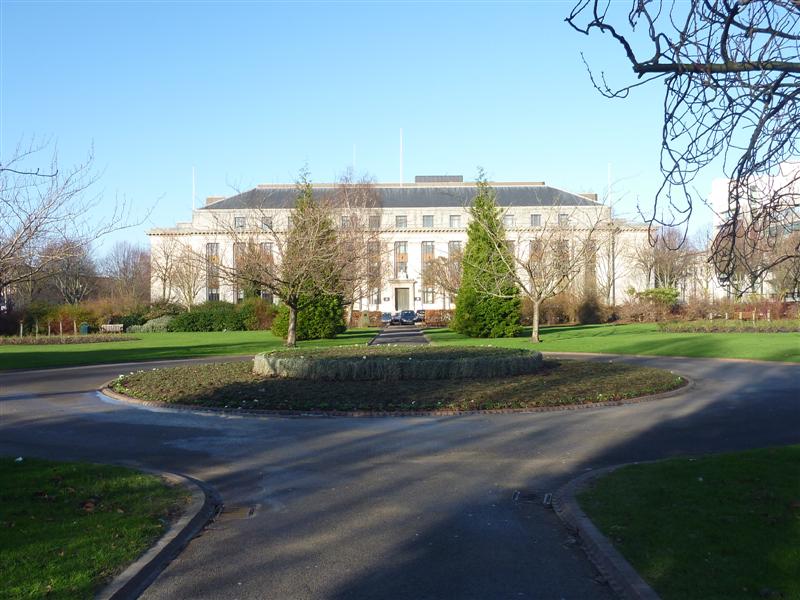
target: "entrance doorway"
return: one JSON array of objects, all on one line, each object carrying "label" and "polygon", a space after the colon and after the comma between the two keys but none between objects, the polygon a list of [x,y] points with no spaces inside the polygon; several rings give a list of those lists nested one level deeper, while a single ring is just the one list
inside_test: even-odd
[{"label": "entrance doorway", "polygon": [[410,299],[409,288],[395,288],[395,310],[399,311],[406,310],[410,310]]}]

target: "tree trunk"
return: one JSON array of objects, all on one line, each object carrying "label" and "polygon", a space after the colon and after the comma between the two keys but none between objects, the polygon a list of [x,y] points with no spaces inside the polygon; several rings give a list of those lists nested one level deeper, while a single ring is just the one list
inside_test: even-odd
[{"label": "tree trunk", "polygon": [[533,305],[532,327],[531,342],[534,343],[540,343],[539,332],[539,322],[540,302],[534,300]]},{"label": "tree trunk", "polygon": [[295,307],[289,305],[289,320],[286,343],[286,347],[296,347],[296,333],[297,315],[297,311]]}]

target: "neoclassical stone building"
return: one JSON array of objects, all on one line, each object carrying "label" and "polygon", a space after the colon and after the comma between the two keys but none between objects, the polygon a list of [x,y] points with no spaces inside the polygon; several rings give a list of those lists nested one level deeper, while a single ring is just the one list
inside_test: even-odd
[{"label": "neoclassical stone building", "polygon": [[[373,289],[355,304],[358,309],[384,312],[407,309],[440,309],[453,307],[453,299],[443,292],[425,285],[421,272],[426,261],[461,251],[467,242],[468,208],[476,193],[476,185],[460,177],[416,177],[415,183],[373,185],[379,201],[364,220],[378,234],[387,259],[379,288]],[[612,219],[610,208],[597,201],[596,194],[577,194],[546,185],[542,182],[492,182],[501,209],[509,243],[518,252],[524,252],[528,244],[552,227],[570,228],[574,244],[582,243],[591,227],[597,251],[582,277],[575,278],[582,285],[591,280],[601,298],[610,303],[621,303],[628,288],[642,286],[641,280],[632,267],[632,257],[636,248],[647,242],[647,226]],[[243,293],[217,275],[213,264],[233,265],[235,232],[285,232],[296,195],[296,186],[270,184],[228,197],[209,197],[203,207],[193,210],[191,221],[149,231],[154,268],[152,295],[153,300],[164,298],[180,301],[172,284],[158,279],[156,263],[166,247],[189,247],[196,255],[205,256],[211,268],[205,270],[204,280],[192,292],[195,302],[216,299],[236,302]],[[314,184],[315,193],[332,192],[336,184]]]}]

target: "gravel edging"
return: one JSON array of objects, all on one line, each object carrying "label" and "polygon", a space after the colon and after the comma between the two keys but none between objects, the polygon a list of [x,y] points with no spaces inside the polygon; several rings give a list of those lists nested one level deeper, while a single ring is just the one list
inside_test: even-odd
[{"label": "gravel edging", "polygon": [[594,524],[580,507],[575,496],[595,480],[626,465],[622,464],[604,468],[586,473],[570,481],[559,489],[554,495],[552,505],[557,516],[578,540],[588,557],[618,596],[627,600],[659,600],[660,598],[650,585],[641,577],[631,565]]},{"label": "gravel edging", "polygon": [[533,413],[557,412],[612,407],[643,403],[679,395],[694,387],[694,380],[684,375],[680,375],[687,383],[670,391],[627,399],[558,406],[473,410],[469,411],[445,410],[394,411],[280,410],[229,409],[214,407],[199,406],[142,400],[119,393],[109,387],[115,380],[108,381],[97,393],[123,404],[152,409],[223,416],[264,417],[286,417],[291,418],[314,417],[345,417],[366,418],[389,417],[430,417]]},{"label": "gravel edging", "polygon": [[158,540],[153,546],[96,594],[95,600],[124,600],[138,598],[166,567],[207,524],[217,513],[221,502],[215,491],[205,484],[187,476],[134,466],[138,470],[162,477],[174,485],[181,485],[190,492],[191,498],[188,508],[184,513]]}]

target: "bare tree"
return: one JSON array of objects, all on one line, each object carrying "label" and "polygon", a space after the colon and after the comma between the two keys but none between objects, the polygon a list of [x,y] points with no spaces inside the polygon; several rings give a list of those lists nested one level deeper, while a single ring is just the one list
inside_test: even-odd
[{"label": "bare tree", "polygon": [[111,293],[113,297],[119,300],[135,304],[148,302],[150,294],[150,255],[146,249],[126,241],[119,241],[114,244],[103,261],[103,273],[108,279]]},{"label": "bare tree", "polygon": [[655,236],[643,241],[634,248],[630,257],[635,269],[644,277],[646,288],[661,288],[666,287],[679,288],[681,283],[690,273],[695,261],[696,251],[692,244],[687,241],[682,241],[682,234],[676,227],[663,227],[651,232]]},{"label": "bare tree", "polygon": [[60,258],[50,260],[46,266],[46,270],[38,272],[36,276],[43,280],[45,284],[51,286],[56,289],[62,301],[69,304],[76,304],[86,299],[89,294],[96,289],[97,279],[97,269],[89,251],[81,242],[72,242],[67,240],[52,243],[45,247],[44,252],[48,256]]},{"label": "bare tree", "polygon": [[43,163],[41,156],[47,149],[48,143],[39,144],[32,142],[26,146],[18,144],[8,160],[0,160],[0,291],[7,291],[18,283],[34,278],[54,263],[73,257],[83,257],[93,241],[113,230],[120,229],[127,220],[125,205],[117,205],[111,214],[102,219],[96,212],[100,198],[88,196],[88,189],[96,179],[92,171],[92,154],[84,162],[67,169],[60,169],[55,151]]},{"label": "bare tree", "polygon": [[251,285],[277,296],[289,309],[289,322],[286,346],[296,346],[297,315],[303,298],[317,294],[331,294],[340,296],[350,303],[369,281],[369,264],[370,240],[377,237],[377,232],[370,232],[366,220],[369,213],[368,190],[349,184],[331,193],[316,195],[306,171],[302,171],[297,184],[297,200],[289,215],[289,220],[285,227],[271,217],[262,219],[262,231],[229,230],[234,240],[234,260],[230,262],[221,261],[219,267],[223,278],[237,285]]},{"label": "bare tree", "polygon": [[425,287],[439,290],[444,298],[457,296],[458,291],[461,286],[462,276],[463,253],[459,248],[448,252],[448,256],[440,256],[424,263],[422,274],[422,282]]},{"label": "bare tree", "polygon": [[172,273],[172,285],[179,302],[190,311],[194,305],[197,297],[205,287],[207,272],[207,266],[205,257],[201,256],[186,245],[176,244],[176,261]]},{"label": "bare tree", "polygon": [[[484,228],[496,252],[497,259],[504,262],[506,268],[499,270],[492,268],[485,270],[486,277],[476,278],[476,283],[482,285],[481,293],[498,297],[509,297],[508,290],[518,293],[529,300],[533,310],[531,342],[539,343],[539,317],[541,304],[546,300],[568,290],[582,273],[586,275],[584,285],[594,285],[595,276],[594,263],[598,249],[597,244],[598,232],[610,224],[603,216],[602,205],[588,207],[553,207],[543,219],[542,226],[533,231],[519,232],[513,240],[504,228],[497,230],[486,223]],[[484,265],[471,265],[479,271]]]},{"label": "bare tree", "polygon": [[353,262],[350,267],[341,273],[341,295],[347,311],[346,322],[350,323],[352,311],[356,302],[373,294],[382,287],[382,279],[388,264],[388,253],[381,243],[380,236],[380,227],[370,222],[370,217],[379,216],[380,198],[372,179],[366,177],[356,180],[349,170],[339,179],[331,197],[323,201],[323,205],[328,209],[332,217],[338,220],[336,240],[341,258],[351,258]]},{"label": "bare tree", "polygon": [[703,199],[693,186],[696,176],[704,170],[722,168],[729,180],[727,209],[719,216],[723,220],[710,256],[723,282],[736,286],[742,282],[737,273],[747,271],[759,276],[771,267],[800,254],[800,246],[781,246],[782,252],[773,252],[767,262],[762,261],[765,246],[775,250],[774,227],[797,222],[800,203],[800,169],[781,174],[781,165],[797,155],[800,132],[800,4],[795,0],[770,0],[724,1],[630,0],[626,15],[623,3],[614,4],[605,0],[578,0],[566,22],[585,35],[598,32],[610,35],[621,47],[638,80],[622,87],[612,87],[603,76],[591,78],[596,88],[609,97],[626,98],[633,88],[658,80],[665,90],[660,167],[664,177],[648,220],[654,225],[676,226],[688,223],[694,203]]},{"label": "bare tree", "polygon": [[176,270],[178,266],[179,255],[181,248],[179,243],[174,239],[170,237],[165,237],[160,239],[158,244],[153,245],[152,250],[150,268],[151,278],[159,284],[160,290],[160,300],[167,302],[172,298],[173,283]]}]

